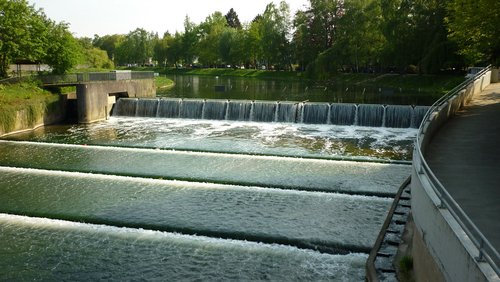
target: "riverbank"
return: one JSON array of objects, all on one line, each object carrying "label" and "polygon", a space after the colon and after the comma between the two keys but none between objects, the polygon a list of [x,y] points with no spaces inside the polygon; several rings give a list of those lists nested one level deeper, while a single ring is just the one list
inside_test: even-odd
[{"label": "riverbank", "polygon": [[0,85],[0,135],[21,130],[32,129],[45,124],[57,122],[64,118],[64,108],[61,104],[64,100],[61,96],[42,89],[33,82],[25,82],[21,83]]},{"label": "riverbank", "polygon": [[162,76],[158,76],[156,77],[155,78],[155,85],[158,91],[159,90],[168,90],[175,86],[175,85],[174,81],[168,78]]}]

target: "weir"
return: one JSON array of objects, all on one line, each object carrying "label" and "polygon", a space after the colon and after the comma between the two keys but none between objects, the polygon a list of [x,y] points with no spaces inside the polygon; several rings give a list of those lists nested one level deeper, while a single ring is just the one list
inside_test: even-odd
[{"label": "weir", "polygon": [[409,128],[418,128],[422,119],[429,107],[423,106],[365,104],[321,103],[268,101],[197,99],[182,99],[172,98],[152,99],[120,98],[117,102],[113,111],[114,116],[154,117],[163,118],[177,118],[244,121],[267,122],[280,122],[314,124],[352,125],[376,127]]}]

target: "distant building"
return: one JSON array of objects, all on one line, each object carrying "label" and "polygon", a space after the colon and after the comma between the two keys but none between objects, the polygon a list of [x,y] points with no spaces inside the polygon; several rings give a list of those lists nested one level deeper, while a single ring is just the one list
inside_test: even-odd
[{"label": "distant building", "polygon": [[36,61],[21,59],[15,61],[15,64],[11,64],[9,67],[9,74],[12,74],[12,76],[19,76],[28,74],[32,74],[43,71],[51,71],[52,69],[51,67],[45,64],[42,64],[38,61]]}]

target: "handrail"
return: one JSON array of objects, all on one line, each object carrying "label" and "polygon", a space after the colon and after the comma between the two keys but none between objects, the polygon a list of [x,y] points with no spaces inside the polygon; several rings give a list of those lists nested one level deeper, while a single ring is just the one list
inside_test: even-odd
[{"label": "handrail", "polygon": [[376,282],[380,280],[375,266],[375,261],[378,253],[381,247],[387,232],[391,223],[393,219],[394,214],[401,198],[401,196],[406,187],[410,184],[411,180],[411,176],[409,176],[403,183],[399,188],[397,192],[393,202],[390,208],[387,216],[384,222],[374,245],[370,253],[365,265],[366,275],[366,280],[370,282]]},{"label": "handrail", "polygon": [[47,85],[68,84],[78,84],[87,82],[98,81],[111,81],[124,80],[147,79],[154,79],[154,72],[150,71],[130,71],[126,72],[99,72],[79,73],[75,74],[55,75],[40,75],[36,77],[41,80],[43,84]]},{"label": "handrail", "polygon": [[446,94],[435,102],[426,113],[418,130],[414,148],[414,154],[413,161],[418,173],[419,178],[423,175],[427,176],[430,185],[432,189],[437,195],[440,202],[438,206],[439,208],[448,210],[464,231],[478,250],[478,255],[475,259],[480,262],[485,261],[490,265],[497,275],[500,275],[500,256],[497,250],[491,244],[453,198],[432,171],[424,158],[422,151],[424,145],[423,140],[426,136],[428,125],[433,121],[431,117],[434,114],[439,112],[440,108],[450,100],[454,96],[471,85],[473,86],[476,80],[492,69],[489,65],[473,77],[469,78]]}]

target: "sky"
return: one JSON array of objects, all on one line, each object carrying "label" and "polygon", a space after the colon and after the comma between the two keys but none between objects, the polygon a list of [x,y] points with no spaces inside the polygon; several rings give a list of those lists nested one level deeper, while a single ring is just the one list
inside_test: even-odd
[{"label": "sky", "polygon": [[[249,22],[258,14],[263,12],[267,4],[271,2],[278,4],[280,0],[178,0],[174,1],[168,0],[28,0],[29,4],[34,4],[37,9],[42,8],[48,17],[57,22],[65,22],[70,24],[70,30],[76,37],[94,37],[94,33],[100,36],[108,34],[125,34],[137,28],[142,28],[148,31],[158,32],[160,37],[167,31],[171,33],[184,30],[183,25],[186,14],[190,17],[191,21],[198,24],[215,11],[219,11],[225,15],[231,8],[235,10],[241,22]],[[292,17],[296,11],[304,9],[308,4],[308,0],[286,0],[290,7]]]}]

